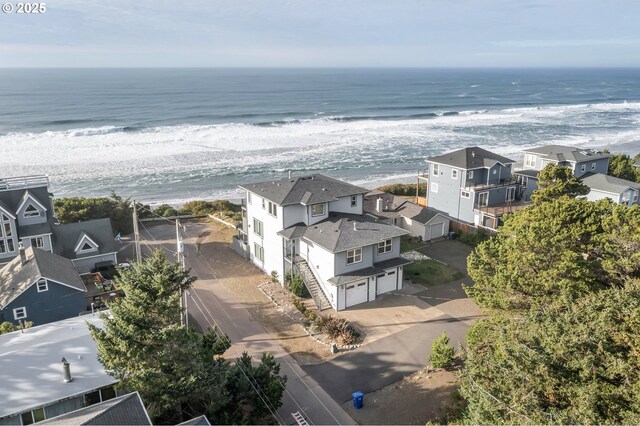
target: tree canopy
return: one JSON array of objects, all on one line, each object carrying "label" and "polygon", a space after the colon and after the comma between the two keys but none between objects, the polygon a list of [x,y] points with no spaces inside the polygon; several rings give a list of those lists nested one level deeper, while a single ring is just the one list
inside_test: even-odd
[{"label": "tree canopy", "polygon": [[194,279],[176,263],[169,262],[159,250],[142,263],[133,263],[131,268],[121,269],[117,282],[118,288],[124,291],[126,296],[109,302],[110,316],[102,314],[103,328],[90,325],[90,332],[97,345],[99,358],[107,370],[120,380],[119,387],[139,391],[154,423],[174,424],[204,414],[213,422],[220,424],[239,423],[261,423],[268,419],[268,414],[280,406],[286,378],[279,376],[279,366],[271,354],[264,354],[260,364],[253,366],[250,357],[245,354],[235,363],[226,362],[221,356],[230,346],[228,338],[211,329],[201,334],[192,329],[186,330],[181,324],[182,309],[180,305],[181,293],[191,287]]},{"label": "tree canopy", "polygon": [[575,176],[570,168],[558,165],[554,163],[550,163],[542,169],[538,175],[538,189],[532,195],[532,201],[537,202],[546,201],[566,195],[572,197],[583,196],[589,193],[589,187],[583,184],[581,180]]},{"label": "tree canopy", "polygon": [[640,208],[617,205],[609,200],[593,202],[563,195],[536,202],[530,207],[508,216],[496,236],[478,246],[468,259],[468,270],[476,285],[466,291],[489,316],[473,325],[468,334],[462,378],[461,392],[467,403],[463,419],[472,424],[523,423],[639,423],[640,416]]},{"label": "tree canopy", "polygon": [[610,157],[609,161],[608,174],[619,178],[640,183],[640,170],[634,166],[635,161],[639,160],[640,154],[636,155],[635,159],[626,154],[620,153]]}]

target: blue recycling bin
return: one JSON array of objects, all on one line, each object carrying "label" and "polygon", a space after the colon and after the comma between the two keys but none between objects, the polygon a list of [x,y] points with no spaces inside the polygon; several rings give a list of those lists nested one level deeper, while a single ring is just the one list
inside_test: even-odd
[{"label": "blue recycling bin", "polygon": [[355,392],[352,394],[354,406],[357,409],[359,409],[363,407],[363,400],[364,394],[361,392]]}]

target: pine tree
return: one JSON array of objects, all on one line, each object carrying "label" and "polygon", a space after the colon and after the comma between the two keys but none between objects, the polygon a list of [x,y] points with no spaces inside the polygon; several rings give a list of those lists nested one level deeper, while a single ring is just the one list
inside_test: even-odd
[{"label": "pine tree", "polygon": [[444,330],[441,335],[433,341],[432,348],[432,352],[427,359],[432,363],[432,368],[447,368],[452,365],[455,355],[455,350],[450,344],[450,339],[446,336],[446,332]]}]

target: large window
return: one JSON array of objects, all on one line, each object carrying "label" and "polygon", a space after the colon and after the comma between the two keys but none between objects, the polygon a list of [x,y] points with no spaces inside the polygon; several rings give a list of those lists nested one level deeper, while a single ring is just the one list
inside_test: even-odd
[{"label": "large window", "polygon": [[357,249],[349,250],[347,252],[347,265],[358,263],[362,262],[362,248],[355,248]]},{"label": "large window", "polygon": [[320,204],[315,204],[311,206],[312,214],[312,216],[321,216],[325,214],[325,204],[323,203],[318,203]]},{"label": "large window", "polygon": [[391,252],[392,250],[392,239],[388,239],[379,243],[378,244],[378,254],[382,254]]},{"label": "large window", "polygon": [[277,205],[274,203],[270,201],[268,203],[268,210],[269,214],[273,215],[273,216],[277,217]]},{"label": "large window", "polygon": [[255,218],[253,220],[253,233],[261,237],[264,237],[263,222]]},{"label": "large window", "polygon": [[14,319],[17,320],[23,319],[27,317],[27,314],[26,307],[19,307],[21,308],[17,308],[13,309]]},{"label": "large window", "polygon": [[12,225],[9,217],[4,214],[0,214],[0,254],[13,252],[15,248],[14,246]]},{"label": "large window", "polygon": [[254,243],[254,252],[255,256],[259,261],[264,262],[264,251],[263,247],[256,243]]},{"label": "large window", "polygon": [[531,167],[535,167],[536,159],[536,158],[534,155],[526,154],[525,159],[525,165]]}]

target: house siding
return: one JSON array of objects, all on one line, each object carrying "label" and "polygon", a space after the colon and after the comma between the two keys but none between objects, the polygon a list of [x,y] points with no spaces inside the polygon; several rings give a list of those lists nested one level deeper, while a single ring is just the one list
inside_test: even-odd
[{"label": "house siding", "polygon": [[[587,173],[595,173],[608,174],[608,168],[609,158],[603,158],[603,159],[584,161],[585,162],[576,163],[574,169],[573,168],[575,177],[580,177]],[[591,168],[593,163],[597,164],[596,165],[595,170]],[[582,165],[585,165],[585,171],[582,171]]]},{"label": "house siding", "polygon": [[356,194],[356,205],[352,207],[351,204],[351,196],[341,197],[336,200],[329,203],[329,210],[332,212],[339,212],[344,213],[355,214],[359,215],[363,214],[363,202],[364,198],[363,194]]},{"label": "house siding", "polygon": [[14,320],[13,309],[23,307],[27,309],[27,317],[23,320],[33,322],[33,326],[40,325],[73,317],[78,315],[86,310],[85,292],[48,280],[48,290],[43,292],[38,292],[36,283],[31,286],[2,310],[2,316],[1,321],[8,321],[18,325],[18,321]]},{"label": "house siding", "polygon": [[115,265],[117,265],[117,253],[110,253],[112,254],[96,255],[86,258],[72,259],[72,263],[79,274],[91,273],[97,263],[106,262],[111,262]]},{"label": "house siding", "polygon": [[[265,209],[262,208],[262,197],[256,193],[252,193],[252,203],[247,205],[247,221],[248,227],[247,232],[249,251],[250,249],[250,260],[267,274],[271,274],[272,271],[277,271],[279,282],[284,283],[284,239],[276,233],[283,229],[283,208],[276,205],[277,217],[275,217],[268,212],[268,200],[265,200]],[[254,218],[263,222],[263,236],[261,237],[254,233]],[[264,263],[257,258],[255,251],[255,242],[263,248],[264,256]]]}]

